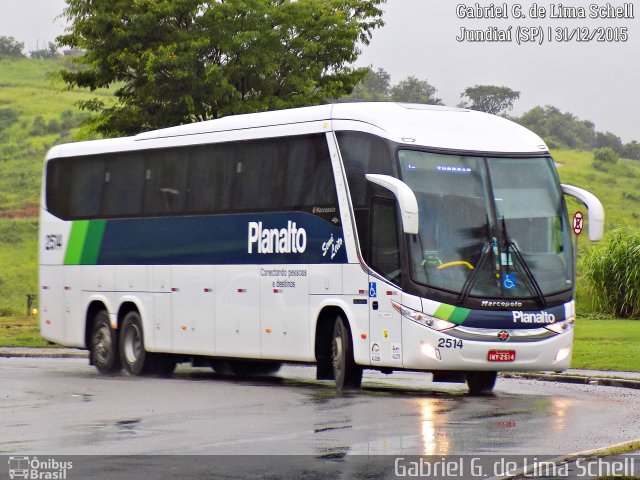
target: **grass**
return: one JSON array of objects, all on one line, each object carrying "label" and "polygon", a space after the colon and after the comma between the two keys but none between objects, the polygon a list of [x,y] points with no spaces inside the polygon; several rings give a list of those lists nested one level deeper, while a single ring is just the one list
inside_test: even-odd
[{"label": "grass", "polygon": [[37,244],[38,222],[34,217],[24,219],[0,219],[0,276],[0,317],[22,315],[26,314],[26,294],[37,294]]},{"label": "grass", "polygon": [[0,347],[42,347],[53,346],[46,340],[40,336],[37,317],[17,317],[11,316],[9,317],[0,317]]},{"label": "grass", "polygon": [[607,318],[602,319],[594,318],[582,318],[578,317],[575,328],[575,340],[571,367],[581,369],[634,371],[640,371],[640,320],[634,320]]}]

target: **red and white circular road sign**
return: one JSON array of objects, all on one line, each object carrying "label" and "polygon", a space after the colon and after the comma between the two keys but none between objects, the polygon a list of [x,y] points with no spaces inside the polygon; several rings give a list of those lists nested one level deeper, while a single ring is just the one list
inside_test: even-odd
[{"label": "red and white circular road sign", "polygon": [[578,211],[574,214],[573,219],[573,230],[575,235],[577,236],[581,234],[583,230],[584,222],[584,216],[582,212]]}]

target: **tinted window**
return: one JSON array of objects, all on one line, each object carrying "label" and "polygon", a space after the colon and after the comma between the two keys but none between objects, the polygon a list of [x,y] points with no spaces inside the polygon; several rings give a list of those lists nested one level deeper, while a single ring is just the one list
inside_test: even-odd
[{"label": "tinted window", "polygon": [[288,145],[286,180],[286,191],[284,197],[284,205],[285,209],[296,207],[310,207],[337,204],[337,198],[329,153],[325,138],[321,135],[311,137],[302,137],[291,140]]},{"label": "tinted window", "polygon": [[[93,158],[82,162],[71,162],[70,177],[74,180],[68,184],[70,189],[69,208],[69,214],[72,216],[98,216],[101,212],[101,199],[105,176],[105,162],[101,159]],[[84,181],[77,181],[80,177]]]},{"label": "tinted window", "polygon": [[139,152],[129,152],[51,160],[47,167],[47,206],[52,213],[64,219],[107,218],[177,214],[226,213],[258,210],[271,211],[306,209],[311,210],[317,206],[332,206],[330,219],[337,218],[337,198],[329,154],[324,134],[206,145]]},{"label": "tinted window", "polygon": [[251,141],[238,144],[238,155],[235,163],[234,210],[279,210],[282,204],[282,184],[286,158],[285,156],[286,140],[276,141]]},{"label": "tinted window", "polygon": [[[143,192],[144,166],[142,154],[135,154],[123,153],[104,161],[105,166],[104,183],[102,195],[102,215],[109,217],[122,216],[133,216],[141,214]],[[82,176],[74,176],[74,183],[89,183],[83,174]],[[85,217],[92,216],[81,207]]]},{"label": "tinted window", "polygon": [[401,274],[400,251],[398,231],[398,223],[396,211],[396,202],[390,200],[375,198],[371,204],[371,232],[369,253],[370,255],[369,262],[371,267],[387,278],[391,281],[399,285],[401,280]]},{"label": "tinted window", "polygon": [[225,211],[230,209],[235,168],[235,146],[227,144],[209,145],[190,149],[190,155],[187,210],[194,213],[205,212]]},{"label": "tinted window", "polygon": [[393,176],[392,156],[388,145],[382,138],[359,132],[338,132],[337,137],[346,173],[353,204],[355,208],[367,206],[367,196],[372,194],[374,187],[364,176],[368,173],[383,174]]},{"label": "tinted window", "polygon": [[[186,207],[187,187],[187,165],[189,149],[180,149],[153,151],[146,155],[146,167],[144,173],[144,207],[143,211],[145,215],[162,215],[182,212]],[[143,162],[138,162],[141,166]]]}]

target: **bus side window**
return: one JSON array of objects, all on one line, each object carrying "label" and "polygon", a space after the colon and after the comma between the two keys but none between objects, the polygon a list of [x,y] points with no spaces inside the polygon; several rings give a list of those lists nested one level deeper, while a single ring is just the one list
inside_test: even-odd
[{"label": "bus side window", "polygon": [[46,200],[48,211],[61,218],[88,218],[100,215],[105,163],[103,158],[86,158],[54,159],[47,165],[47,196]]},{"label": "bus side window", "polygon": [[190,149],[189,177],[188,184],[187,213],[221,213],[230,209],[233,186],[233,177],[235,173],[235,149],[233,145],[225,144],[209,145]]},{"label": "bus side window", "polygon": [[285,192],[283,206],[285,210],[294,210],[298,208],[321,206],[337,206],[337,197],[329,153],[325,137],[320,135],[293,138],[288,141],[287,164],[285,183]]},{"label": "bus side window", "polygon": [[74,162],[71,171],[70,185],[69,214],[73,217],[94,217],[100,215],[102,190],[104,185],[103,181],[105,166],[105,161],[101,158],[88,158]]},{"label": "bus side window", "polygon": [[398,222],[396,208],[396,201],[382,198],[373,198],[371,204],[371,218],[370,222],[371,228],[369,254],[369,263],[372,268],[394,283],[399,285],[401,281],[401,272],[400,251],[398,231]]},{"label": "bus side window", "polygon": [[123,154],[114,158],[106,159],[105,164],[102,203],[102,215],[107,217],[140,215],[141,214],[144,171],[144,164],[142,160],[142,154]]},{"label": "bus side window", "polygon": [[281,208],[283,191],[280,177],[284,170],[283,142],[279,140],[262,140],[238,143],[238,153],[234,169],[235,174],[234,189],[234,210],[241,211],[255,209],[277,211]]},{"label": "bus side window", "polygon": [[188,148],[179,148],[170,150],[152,151],[148,153],[144,174],[144,215],[159,215],[173,213],[179,213],[184,210],[186,197],[187,161]]}]

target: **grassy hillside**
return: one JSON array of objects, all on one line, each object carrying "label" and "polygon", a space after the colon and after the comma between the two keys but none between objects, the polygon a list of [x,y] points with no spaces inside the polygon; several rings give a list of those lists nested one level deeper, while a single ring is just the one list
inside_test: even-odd
[{"label": "grassy hillside", "polygon": [[37,293],[37,220],[42,164],[45,153],[54,144],[72,141],[79,131],[78,127],[86,114],[79,111],[75,105],[78,100],[90,98],[96,95],[63,90],[61,83],[56,83],[54,72],[65,66],[66,59],[48,60],[14,59],[0,58],[0,316],[24,315],[26,308],[26,294]]},{"label": "grassy hillside", "polygon": [[[609,230],[627,225],[637,229],[640,224],[640,161],[634,160],[622,159],[616,164],[608,166],[608,171],[604,172],[592,169],[593,153],[589,151],[557,150],[552,152],[555,160],[559,165],[558,170],[562,182],[587,189],[600,199],[605,209],[605,229]],[[577,209],[585,210],[584,206],[569,202],[570,215]],[[583,243],[588,243],[586,235],[579,240]]]},{"label": "grassy hillside", "polygon": [[[0,59],[0,316],[25,315],[27,293],[37,293],[37,210],[43,156],[52,145],[72,141],[79,136],[78,127],[84,116],[75,106],[77,101],[97,96],[84,92],[62,90],[62,85],[55,82],[53,73],[65,65],[65,59],[41,61],[26,59]],[[591,168],[592,152],[560,150],[552,152],[559,165],[558,171],[563,182],[586,188],[598,196],[604,204],[607,217],[606,229],[626,225],[636,227],[640,216],[640,162],[622,159],[607,172],[600,172]],[[579,241],[581,249],[588,248],[588,239],[584,234]],[[579,289],[579,308],[588,311],[586,299],[581,302]],[[570,204],[570,213],[585,208],[576,204]]]}]

